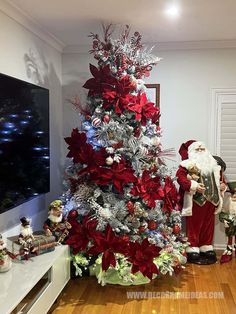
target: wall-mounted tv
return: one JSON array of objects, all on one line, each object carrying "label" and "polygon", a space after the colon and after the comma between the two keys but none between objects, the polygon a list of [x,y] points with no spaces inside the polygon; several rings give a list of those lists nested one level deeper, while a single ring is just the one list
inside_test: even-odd
[{"label": "wall-mounted tv", "polygon": [[50,186],[50,165],[49,142],[49,90],[0,73],[0,214],[27,201],[32,198],[44,193],[49,192]]}]

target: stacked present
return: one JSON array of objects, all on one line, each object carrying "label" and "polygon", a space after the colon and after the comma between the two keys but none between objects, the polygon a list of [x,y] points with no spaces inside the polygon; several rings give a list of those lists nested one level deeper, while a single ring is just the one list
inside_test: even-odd
[{"label": "stacked present", "polygon": [[8,238],[7,241],[7,246],[10,252],[14,254],[18,259],[27,259],[31,257],[49,252],[54,251],[55,247],[57,244],[55,236],[51,235],[52,236],[46,236],[44,231],[35,231],[33,235],[33,239],[29,246],[27,247],[23,245],[19,242],[19,236],[13,236]]}]

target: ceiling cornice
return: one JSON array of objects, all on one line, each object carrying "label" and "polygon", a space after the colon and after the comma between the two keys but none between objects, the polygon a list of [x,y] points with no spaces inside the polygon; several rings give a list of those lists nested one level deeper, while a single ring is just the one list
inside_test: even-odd
[{"label": "ceiling cornice", "polygon": [[[44,29],[42,25],[37,22],[28,14],[11,2],[11,0],[1,0],[0,6],[0,10],[5,14],[23,26],[28,30],[33,33],[41,39],[60,52],[65,53],[63,54],[76,53],[87,54],[91,47],[90,45],[71,45],[67,46],[60,40],[55,36]],[[148,47],[154,46],[155,51],[182,50],[210,49],[236,48],[236,40],[211,40],[209,41],[194,41],[172,42],[145,43]]]},{"label": "ceiling cornice", "polygon": [[65,46],[65,44],[53,35],[45,30],[44,30],[42,26],[38,23],[30,16],[14,4],[9,0],[2,0],[0,4],[0,9],[3,13],[11,18],[20,24],[28,30],[33,33],[48,44],[60,52],[62,52]]},{"label": "ceiling cornice", "polygon": [[[232,48],[236,48],[236,40],[216,40],[212,41],[193,41],[175,42],[171,42],[149,43],[145,43],[146,46],[150,47],[154,47],[154,50],[157,51],[179,50],[186,50],[207,49],[219,49]],[[63,50],[64,55],[65,54],[74,53],[79,53],[83,54],[88,52],[91,48],[91,46],[87,45],[88,46],[82,45],[72,45],[70,46],[65,46]]]}]

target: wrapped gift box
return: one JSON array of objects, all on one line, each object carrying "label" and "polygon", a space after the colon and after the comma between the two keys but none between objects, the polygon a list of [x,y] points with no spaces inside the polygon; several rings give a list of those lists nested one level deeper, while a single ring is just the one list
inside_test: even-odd
[{"label": "wrapped gift box", "polygon": [[[33,234],[35,239],[32,242],[32,246],[31,246],[34,250],[35,253],[30,253],[28,257],[31,257],[46,253],[54,250],[57,244],[55,236],[46,236],[44,231],[37,231]],[[7,247],[10,252],[17,256],[18,259],[24,259],[25,257],[23,253],[24,252],[24,248],[18,241],[19,235],[7,238]]]}]

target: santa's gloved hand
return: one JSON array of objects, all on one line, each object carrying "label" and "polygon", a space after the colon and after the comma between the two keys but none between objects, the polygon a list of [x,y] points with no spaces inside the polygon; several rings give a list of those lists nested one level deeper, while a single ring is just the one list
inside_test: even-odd
[{"label": "santa's gloved hand", "polygon": [[203,193],[205,192],[205,186],[201,183],[199,183],[197,187],[197,192],[202,194]]}]

